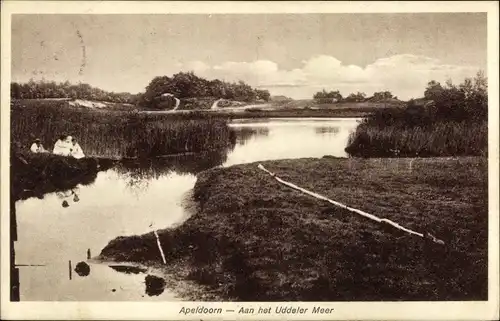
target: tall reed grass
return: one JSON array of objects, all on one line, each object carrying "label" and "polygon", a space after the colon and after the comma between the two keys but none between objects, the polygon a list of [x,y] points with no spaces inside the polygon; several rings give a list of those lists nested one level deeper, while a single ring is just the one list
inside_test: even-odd
[{"label": "tall reed grass", "polygon": [[352,156],[373,157],[413,157],[418,156],[422,157],[441,156],[479,156],[487,154],[488,138],[487,120],[472,121],[468,120],[462,121],[446,120],[442,119],[434,121],[422,120],[407,115],[400,111],[394,113],[387,111],[376,114],[364,120],[350,136],[346,152]]},{"label": "tall reed grass", "polygon": [[24,150],[28,149],[34,138],[40,138],[45,149],[52,150],[53,145],[59,136],[64,134],[73,136],[77,139],[86,155],[93,156],[119,158],[124,157],[146,157],[191,152],[198,152],[226,148],[235,144],[234,134],[230,129],[225,120],[205,115],[184,115],[144,114],[133,112],[80,109],[71,109],[56,102],[52,105],[40,107],[35,105],[13,106],[11,110],[11,143],[19,149]]}]

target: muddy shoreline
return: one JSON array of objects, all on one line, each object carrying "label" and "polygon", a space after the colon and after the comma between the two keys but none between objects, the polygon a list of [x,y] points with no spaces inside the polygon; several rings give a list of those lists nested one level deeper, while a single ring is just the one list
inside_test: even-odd
[{"label": "muddy shoreline", "polygon": [[[208,286],[198,283],[189,276],[190,266],[187,260],[169,261],[168,264],[164,264],[159,260],[152,260],[141,262],[119,259],[111,259],[101,254],[92,258],[90,262],[98,263],[110,266],[125,267],[130,267],[137,270],[141,273],[160,278],[165,281],[165,288],[176,295],[179,299],[187,301],[220,301],[224,299],[221,295]],[[183,224],[188,219],[199,212],[199,204],[195,201],[193,191],[190,191],[183,196],[182,205],[185,210],[185,217],[171,227],[167,230],[174,230]],[[151,250],[156,251],[156,255],[160,256],[160,252],[156,244]],[[152,232],[147,234],[154,234]]]}]

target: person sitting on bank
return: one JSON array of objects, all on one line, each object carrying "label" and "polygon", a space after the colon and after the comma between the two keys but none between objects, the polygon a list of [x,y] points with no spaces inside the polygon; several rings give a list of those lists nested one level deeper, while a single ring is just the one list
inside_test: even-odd
[{"label": "person sitting on bank", "polygon": [[47,153],[48,151],[44,149],[43,145],[41,144],[41,140],[37,138],[37,140],[36,138],[31,146],[30,151],[34,153]]},{"label": "person sitting on bank", "polygon": [[62,135],[61,135],[54,145],[53,154],[58,155],[64,156],[68,156],[70,154],[70,150],[69,145],[67,141],[67,138],[70,136]]},{"label": "person sitting on bank", "polygon": [[77,159],[80,159],[85,157],[85,156],[82,149],[78,143],[77,142],[75,138],[72,138],[72,145],[70,148],[70,155]]}]

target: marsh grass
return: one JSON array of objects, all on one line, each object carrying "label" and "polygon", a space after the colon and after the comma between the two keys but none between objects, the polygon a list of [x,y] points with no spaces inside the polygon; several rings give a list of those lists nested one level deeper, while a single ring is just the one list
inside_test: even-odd
[{"label": "marsh grass", "polygon": [[386,110],[372,115],[365,119],[350,136],[346,150],[351,156],[374,157],[405,157],[462,156],[483,156],[487,154],[488,138],[487,120],[448,120],[444,119],[434,120],[416,115],[407,114],[404,110]]},{"label": "marsh grass", "polygon": [[115,158],[128,157],[146,157],[191,152],[199,152],[224,148],[234,144],[235,138],[225,120],[207,115],[192,114],[188,115],[146,114],[134,112],[69,108],[62,102],[53,102],[52,104],[38,105],[34,104],[19,106],[14,105],[11,109],[11,143],[21,150],[27,150],[34,139],[39,137],[46,149],[51,150],[59,135],[66,134],[76,138],[87,156],[94,156]]}]

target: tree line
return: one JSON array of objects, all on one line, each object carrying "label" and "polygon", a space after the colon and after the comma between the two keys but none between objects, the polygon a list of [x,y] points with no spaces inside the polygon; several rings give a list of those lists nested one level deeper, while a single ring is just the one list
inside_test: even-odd
[{"label": "tree line", "polygon": [[192,72],[179,72],[171,77],[167,76],[160,76],[153,78],[146,88],[144,93],[134,94],[123,92],[117,93],[103,90],[85,83],[71,84],[70,82],[40,81],[31,80],[26,83],[11,82],[11,99],[34,99],[57,98],[79,99],[103,101],[118,103],[127,103],[139,105],[143,107],[157,107],[161,99],[161,95],[165,93],[169,93],[180,99],[185,98],[198,98],[209,97],[219,99],[219,98],[249,102],[260,100],[267,101],[270,99],[270,91],[254,88],[242,81],[235,83],[222,81],[218,79],[212,80],[208,80],[197,76]]},{"label": "tree line", "polygon": [[327,91],[324,89],[318,92],[313,95],[313,97],[316,101],[321,103],[342,102],[361,102],[369,100],[372,101],[378,101],[382,102],[391,99],[398,99],[390,91],[386,91],[376,92],[370,97],[366,97],[366,94],[362,92],[352,93],[347,96],[348,97],[343,97],[338,90],[332,91]]},{"label": "tree line", "polygon": [[[433,80],[429,82],[424,92],[424,98],[429,102],[427,110],[428,115],[435,119],[448,119],[460,121],[465,120],[486,120],[488,112],[488,88],[487,79],[483,71],[479,71],[474,78],[467,78],[461,83],[457,85],[453,84],[451,80],[446,81],[445,85]],[[418,103],[414,100],[408,102],[408,108],[414,108],[418,107]]]},{"label": "tree line", "polygon": [[127,103],[134,104],[137,100],[137,95],[125,92],[116,93],[103,90],[85,83],[72,84],[68,81],[64,82],[46,81],[38,81],[30,80],[29,82],[23,83],[11,82],[11,99],[44,99],[48,98],[69,99],[78,99],[93,100],[120,103]]}]

